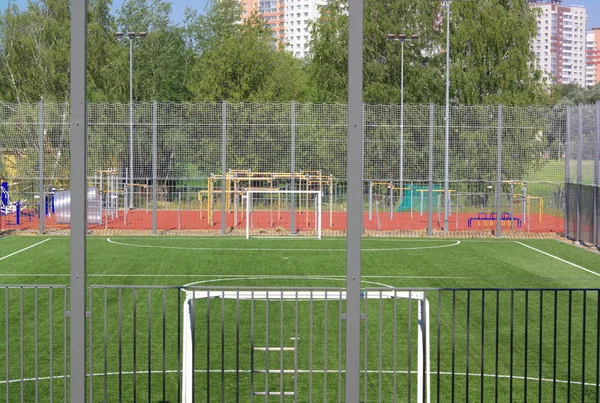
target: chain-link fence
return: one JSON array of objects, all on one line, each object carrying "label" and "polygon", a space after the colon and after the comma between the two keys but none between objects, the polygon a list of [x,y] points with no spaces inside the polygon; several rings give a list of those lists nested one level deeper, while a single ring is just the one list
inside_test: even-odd
[{"label": "chain-link fence", "polygon": [[[88,184],[98,190],[102,207],[101,219],[90,223],[91,230],[185,231],[196,230],[237,233],[243,226],[243,202],[240,206],[240,220],[232,216],[235,198],[249,188],[292,190],[323,190],[323,230],[336,234],[345,232],[347,148],[347,106],[342,104],[250,103],[135,103],[130,124],[130,104],[88,104]],[[432,105],[405,105],[403,126],[398,105],[363,105],[364,151],[363,163],[365,230],[392,234],[476,231],[483,234],[542,233],[565,232],[565,182],[597,187],[598,177],[593,135],[597,130],[597,106],[548,108],[483,106],[451,106],[447,132],[444,107]],[[69,104],[4,104],[0,104],[0,180],[6,183],[3,224],[6,228],[39,230],[41,220],[47,229],[68,229],[68,224],[57,219],[55,195],[69,188]],[[15,202],[19,202],[20,217],[17,221]],[[583,114],[580,131],[578,112]]]}]

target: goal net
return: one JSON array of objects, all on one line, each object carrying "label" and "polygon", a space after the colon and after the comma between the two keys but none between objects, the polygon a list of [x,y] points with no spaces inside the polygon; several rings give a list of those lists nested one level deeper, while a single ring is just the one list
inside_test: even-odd
[{"label": "goal net", "polygon": [[246,215],[246,238],[262,236],[301,236],[321,239],[322,229],[322,192],[313,190],[248,190],[245,195]]},{"label": "goal net", "polygon": [[[309,396],[316,400],[343,401],[343,387],[345,368],[344,318],[346,291],[342,289],[310,288],[258,289],[226,288],[186,289],[183,307],[182,362],[182,403],[190,403],[203,399],[213,390],[215,397],[226,401],[263,399],[273,397],[287,401],[303,401]],[[430,345],[429,304],[424,292],[387,289],[368,289],[361,293],[364,333],[361,338],[361,368],[364,397],[369,401],[384,397],[397,396],[398,400],[430,403]]]}]

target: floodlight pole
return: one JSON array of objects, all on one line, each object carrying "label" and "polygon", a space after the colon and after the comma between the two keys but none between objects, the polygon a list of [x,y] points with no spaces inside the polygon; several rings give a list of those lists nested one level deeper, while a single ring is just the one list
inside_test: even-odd
[{"label": "floodlight pole", "polygon": [[[408,40],[415,40],[419,38],[418,35],[412,35],[409,37],[405,34],[387,34],[387,40],[395,41],[399,41],[401,45],[401,95],[400,118],[400,157],[399,180],[401,189],[404,187],[403,181],[404,173],[404,101],[404,43]],[[401,195],[403,191],[401,190]]]},{"label": "floodlight pole", "polygon": [[444,232],[448,232],[448,221],[450,197],[449,196],[449,136],[450,114],[450,109],[449,105],[450,99],[449,95],[450,87],[450,4],[451,0],[445,0],[447,12],[446,48],[446,88],[445,125],[445,151],[444,174]]},{"label": "floodlight pole", "polygon": [[[129,124],[130,128],[129,145],[130,150],[129,167],[129,187],[131,191],[133,188],[133,161],[134,157],[133,146],[133,46],[133,40],[137,38],[144,38],[147,36],[147,32],[127,32],[126,34],[122,32],[116,32],[114,37],[121,38],[126,37],[129,41],[129,116]],[[133,210],[133,198],[128,191],[127,193],[129,201],[129,208]]]}]

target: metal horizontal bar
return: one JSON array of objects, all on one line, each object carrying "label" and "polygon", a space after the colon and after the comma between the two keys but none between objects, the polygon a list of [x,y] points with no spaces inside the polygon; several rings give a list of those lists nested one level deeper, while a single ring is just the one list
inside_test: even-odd
[{"label": "metal horizontal bar", "polygon": [[265,396],[265,395],[270,396],[270,395],[277,396],[283,395],[288,396],[294,396],[295,394],[295,392],[263,392],[257,391],[259,392],[253,392],[254,395],[258,395]]}]

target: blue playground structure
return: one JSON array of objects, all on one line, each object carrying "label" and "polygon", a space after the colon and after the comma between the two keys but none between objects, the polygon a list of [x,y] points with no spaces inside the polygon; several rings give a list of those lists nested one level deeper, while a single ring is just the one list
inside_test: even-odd
[{"label": "blue playground structure", "polygon": [[[478,225],[482,221],[486,226],[488,221],[497,221],[497,214],[494,212],[489,213],[484,212],[480,212],[476,217],[472,217],[468,219],[468,227],[471,228],[472,226],[472,222],[476,221]],[[505,225],[505,223],[511,223],[516,222],[518,228],[520,228],[522,224],[521,219],[517,217],[512,217],[509,212],[502,212],[500,219],[502,221],[502,225]]]}]

